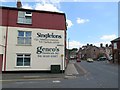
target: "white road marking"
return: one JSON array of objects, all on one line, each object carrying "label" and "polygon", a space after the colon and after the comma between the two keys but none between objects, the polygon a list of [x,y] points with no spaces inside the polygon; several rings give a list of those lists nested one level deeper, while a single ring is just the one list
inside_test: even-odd
[{"label": "white road marking", "polygon": [[51,82],[55,83],[60,83],[62,81],[56,80]]},{"label": "white road marking", "polygon": [[37,78],[41,76],[39,76],[24,76],[24,78]]}]

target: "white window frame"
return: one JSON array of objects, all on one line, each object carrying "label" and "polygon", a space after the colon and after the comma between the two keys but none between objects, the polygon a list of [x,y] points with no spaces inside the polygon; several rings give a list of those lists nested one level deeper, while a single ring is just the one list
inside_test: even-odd
[{"label": "white window frame", "polygon": [[[17,23],[22,24],[32,24],[32,11],[31,14],[26,14],[27,10],[26,12],[24,11],[18,11],[18,18]],[[29,19],[26,18],[29,17]],[[28,21],[29,21],[29,22],[28,23]]]},{"label": "white window frame", "polygon": [[[20,54],[16,54],[16,67],[30,67],[31,65],[31,54],[22,54],[18,53]],[[29,61],[30,65],[25,65],[25,58],[30,58],[30,63]],[[23,60],[22,64],[24,65],[18,65],[18,58],[22,58]],[[20,55],[22,56],[17,56]],[[28,55],[30,56],[25,56]]]},{"label": "white window frame", "polygon": [[117,42],[113,43],[113,49],[117,49],[117,43],[115,43]]},{"label": "white window frame", "polygon": [[[32,36],[32,32],[33,31],[24,31],[18,30],[18,31],[17,44],[20,45],[31,45],[32,39],[31,35]],[[24,34],[24,36],[19,36],[19,32],[23,32]],[[25,39],[29,38],[30,39],[30,43],[26,43],[27,40]],[[31,33],[31,34],[30,36],[26,36],[26,33],[29,32]],[[23,39],[23,43],[18,42],[20,41],[20,39],[19,41],[20,38]]]}]

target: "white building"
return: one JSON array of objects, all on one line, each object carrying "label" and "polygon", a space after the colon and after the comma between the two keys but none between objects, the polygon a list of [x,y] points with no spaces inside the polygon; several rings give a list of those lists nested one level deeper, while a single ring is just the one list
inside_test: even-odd
[{"label": "white building", "polygon": [[0,14],[2,13],[2,22],[0,25],[0,60],[1,64],[0,65],[0,69],[3,71],[51,71],[51,67],[52,65],[56,65],[60,66],[60,70],[62,70],[64,71],[66,66],[65,62],[65,58],[66,38],[66,20],[65,15],[64,13],[60,13],[44,11],[31,10],[27,9],[17,8],[4,7],[0,7],[0,11],[1,9],[2,11]]}]

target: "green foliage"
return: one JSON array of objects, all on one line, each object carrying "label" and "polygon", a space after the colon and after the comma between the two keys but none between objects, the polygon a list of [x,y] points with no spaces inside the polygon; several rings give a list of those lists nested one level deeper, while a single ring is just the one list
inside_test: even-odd
[{"label": "green foliage", "polygon": [[77,48],[72,48],[74,49],[69,49],[69,52],[79,51],[78,50]]}]

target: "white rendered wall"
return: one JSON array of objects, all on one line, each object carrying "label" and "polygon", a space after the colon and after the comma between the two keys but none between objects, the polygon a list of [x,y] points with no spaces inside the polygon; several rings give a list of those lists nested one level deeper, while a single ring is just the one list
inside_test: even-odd
[{"label": "white rendered wall", "polygon": [[[65,34],[63,30],[52,30],[42,29],[26,28],[10,27],[9,26],[8,37],[7,53],[6,66],[6,71],[15,71],[32,70],[50,70],[50,66],[53,65],[59,65],[63,66],[63,68],[60,69],[63,70],[64,70],[64,58],[63,59],[65,51],[64,48],[65,44],[64,46],[65,37],[64,34]],[[21,46],[17,44],[17,42],[18,30],[25,31],[32,31],[32,44],[28,46],[24,46],[24,45]],[[16,54],[18,53],[30,53],[31,55],[31,66],[29,67],[17,67],[16,64]],[[36,51],[37,53],[37,47],[39,47],[42,46],[44,48],[53,48],[57,47],[59,50],[58,54],[56,54],[55,53],[56,57],[52,57],[50,56],[54,54],[48,54],[47,55],[50,57],[43,57],[43,56],[47,54],[37,54]],[[41,40],[37,35],[37,33],[40,33],[45,34],[50,33],[50,34],[52,33],[56,35],[61,35],[61,38],[48,38],[44,40]],[[52,43],[48,43],[50,40]],[[42,56],[42,57],[38,57],[38,56]],[[55,43],[53,43],[54,40]],[[63,55],[63,57],[60,56]],[[47,43],[45,43],[46,41]]]}]

